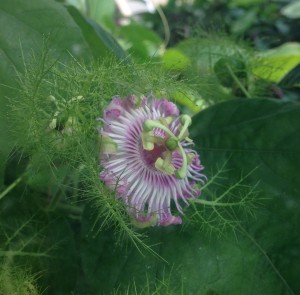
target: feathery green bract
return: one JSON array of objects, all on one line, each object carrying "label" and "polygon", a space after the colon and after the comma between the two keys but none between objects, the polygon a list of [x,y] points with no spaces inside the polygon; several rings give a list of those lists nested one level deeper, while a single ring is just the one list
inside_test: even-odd
[{"label": "feathery green bract", "polygon": [[10,264],[8,260],[3,261],[5,262],[0,262],[0,294],[7,295],[12,295],[10,294],[19,295],[38,295],[43,293],[37,289],[36,279],[27,269],[23,269],[19,267],[15,267]]}]

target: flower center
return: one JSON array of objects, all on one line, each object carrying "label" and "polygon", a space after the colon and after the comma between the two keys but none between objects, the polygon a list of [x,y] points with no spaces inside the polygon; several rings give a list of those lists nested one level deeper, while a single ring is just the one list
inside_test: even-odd
[{"label": "flower center", "polygon": [[[154,164],[155,168],[169,175],[175,174],[176,177],[181,179],[186,178],[188,162],[192,156],[186,154],[182,146],[181,142],[185,140],[187,141],[191,141],[188,137],[188,128],[191,123],[191,118],[187,115],[181,115],[180,120],[179,135],[177,136],[170,130],[169,125],[175,120],[172,117],[162,118],[158,120],[145,120],[143,125],[142,142],[144,148],[143,153],[144,158],[147,164],[152,165]],[[172,153],[175,151],[180,154],[182,158],[182,165],[177,170],[172,163]],[[161,130],[165,133],[165,136],[158,136],[158,132],[154,132],[155,127]]]},{"label": "flower center", "polygon": [[155,163],[158,158],[162,156],[162,155],[166,150],[166,148],[162,145],[156,145],[156,143],[154,147],[151,151],[143,149],[142,152],[142,156],[144,160],[145,163],[150,166],[154,166]]}]

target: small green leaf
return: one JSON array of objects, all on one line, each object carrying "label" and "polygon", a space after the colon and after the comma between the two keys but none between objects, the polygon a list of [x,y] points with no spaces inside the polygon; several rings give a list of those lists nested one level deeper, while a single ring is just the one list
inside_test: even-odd
[{"label": "small green leaf", "polygon": [[257,11],[256,9],[252,9],[248,11],[240,18],[234,21],[233,21],[231,29],[233,33],[237,34],[241,34],[243,33],[250,28],[254,24],[257,19]]},{"label": "small green leaf", "polygon": [[154,56],[159,52],[160,47],[163,43],[159,36],[154,32],[144,26],[138,24],[132,23],[132,24],[121,27],[119,31],[119,37],[122,38],[124,45],[132,55],[138,59],[144,60]]},{"label": "small green leaf", "polygon": [[278,82],[290,71],[298,64],[300,63],[300,43],[286,43],[276,48],[272,49],[259,54],[257,60],[254,60],[252,67],[253,74],[263,79],[268,80],[274,82]]},{"label": "small green leaf", "polygon": [[164,67],[170,70],[174,71],[178,71],[180,72],[185,70],[190,64],[190,59],[181,52],[179,50],[172,48],[168,49],[167,49],[161,58],[162,58],[163,63]]},{"label": "small green leaf", "polygon": [[171,93],[170,97],[172,97],[172,98],[176,103],[185,107],[189,110],[194,113],[196,113],[203,109],[207,106],[205,102],[197,92],[193,91],[190,89],[185,89],[183,90],[177,90]]},{"label": "small green leaf", "polygon": [[73,6],[68,6],[67,8],[70,14],[81,29],[86,41],[89,45],[93,53],[94,57],[101,58],[105,56],[109,56],[113,53],[119,58],[124,59],[127,57],[124,51],[121,47],[112,36],[111,34],[101,27],[101,25],[92,20],[85,17]]},{"label": "small green leaf", "polygon": [[288,4],[281,9],[281,13],[285,16],[291,19],[295,19],[300,18],[300,3],[299,1],[295,1]]}]

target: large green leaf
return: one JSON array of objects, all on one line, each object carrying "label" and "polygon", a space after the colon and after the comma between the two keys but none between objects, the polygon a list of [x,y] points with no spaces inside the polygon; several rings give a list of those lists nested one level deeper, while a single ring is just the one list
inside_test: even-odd
[{"label": "large green leaf", "polygon": [[[258,167],[247,180],[249,185],[255,185],[258,181],[262,197],[267,198],[257,212],[257,219],[253,224],[250,229],[269,257],[277,270],[292,288],[297,295],[300,291],[300,285],[296,274],[300,272],[300,241],[298,231],[300,224],[299,212],[300,206],[300,186],[298,172],[300,165],[300,107],[299,103],[260,99],[253,99],[249,100],[239,100],[231,101],[217,105],[197,115],[194,119],[191,135],[195,140],[196,145],[201,152],[203,163],[208,168],[218,163],[227,162],[228,173],[223,176],[230,180],[239,178],[241,174]],[[287,294],[293,294],[290,290]]]},{"label": "large green leaf", "polygon": [[65,58],[70,57],[70,53],[77,58],[86,57],[91,56],[91,52],[79,28],[62,5],[54,1],[40,0],[27,1],[15,0],[10,1],[0,1],[0,57],[1,61],[0,66],[0,127],[0,188],[3,180],[3,171],[6,159],[13,145],[13,143],[6,116],[8,111],[7,98],[16,96],[14,90],[17,86],[16,72],[24,72],[24,66],[31,58],[33,53],[39,54],[46,42],[49,45],[49,54],[63,62]]},{"label": "large green leaf", "polygon": [[75,242],[72,230],[68,221],[65,217],[59,216],[53,216],[49,215],[47,220],[46,241],[49,248],[53,247],[53,251],[49,253],[54,257],[41,262],[40,269],[46,269],[47,271],[44,277],[42,278],[44,281],[42,285],[47,287],[47,294],[56,295],[60,295],[71,294],[76,284],[78,273],[78,264],[77,253],[75,245]]},{"label": "large green leaf", "polygon": [[193,119],[194,123],[191,129],[191,135],[195,140],[196,145],[201,152],[204,163],[209,167],[216,162],[230,159],[230,164],[239,171],[231,172],[231,176],[239,177],[240,173],[247,172],[258,166],[257,171],[249,178],[254,181],[261,180],[270,190],[287,194],[296,198],[296,194],[300,194],[300,185],[297,173],[300,162],[300,105],[296,103],[264,99],[252,99],[250,100],[237,100],[231,101],[217,105],[199,114]]},{"label": "large green leaf", "polygon": [[[86,209],[83,219],[83,229],[82,256],[84,271],[91,286],[101,294],[107,294],[119,286],[124,289],[134,281],[138,290],[144,289],[148,281],[163,280],[163,276],[168,276],[171,287],[177,289],[171,294],[218,294],[231,295],[262,294],[266,295],[295,294],[300,293],[300,285],[297,276],[300,270],[299,205],[300,186],[297,172],[300,166],[300,142],[299,135],[300,105],[296,103],[257,99],[234,100],[219,104],[200,112],[194,119],[191,133],[201,154],[201,159],[206,168],[206,173],[221,163],[227,162],[227,168],[224,172],[228,185],[254,168],[258,167],[246,180],[248,186],[253,186],[261,179],[260,196],[264,197],[257,211],[257,217],[247,226],[240,227],[235,236],[230,233],[224,234],[225,238],[219,239],[213,236],[207,237],[195,227],[189,226],[182,230],[178,226],[148,230],[149,244],[154,245],[154,249],[167,263],[150,255],[143,256],[131,245],[116,246],[112,228],[96,234],[97,228],[94,223],[94,218],[90,209]],[[182,284],[184,292],[180,293]],[[205,198],[205,190],[201,197]],[[90,228],[96,228],[93,233]]]},{"label": "large green leaf", "polygon": [[[98,294],[110,294],[114,288],[124,290],[129,286],[135,284],[138,290],[138,294],[154,294],[155,286],[151,283],[168,280],[168,290],[177,289],[169,294],[197,294],[201,295],[210,294],[238,295],[257,294],[271,295],[279,294],[284,288],[271,267],[261,252],[254,246],[252,241],[244,236],[238,236],[238,242],[235,236],[229,234],[227,238],[220,239],[204,236],[195,228],[190,228],[183,231],[177,226],[166,228],[152,229],[148,231],[149,237],[148,243],[158,245],[152,248],[162,257],[158,259],[151,254],[143,256],[131,245],[126,243],[122,246],[116,244],[112,229],[96,234],[90,231],[94,224],[90,210],[86,210],[84,217],[83,228],[84,235],[82,249],[83,266],[87,280]],[[140,291],[148,287],[150,281],[150,293],[144,293]],[[208,293],[213,291],[217,293]],[[156,294],[165,294],[161,292]]]},{"label": "large green leaf", "polygon": [[[45,37],[49,36],[50,40],[49,44],[52,54],[62,59],[71,53],[77,58],[88,53],[89,49],[87,44],[84,40],[79,28],[69,15],[65,8],[60,4],[54,1],[40,0],[27,1],[13,0],[11,1],[1,1],[0,5],[1,51],[3,55],[6,68],[11,68],[11,64],[19,70],[23,68],[24,62],[23,57],[26,60],[32,51],[37,52],[43,47]],[[5,69],[2,64],[2,69]]]}]

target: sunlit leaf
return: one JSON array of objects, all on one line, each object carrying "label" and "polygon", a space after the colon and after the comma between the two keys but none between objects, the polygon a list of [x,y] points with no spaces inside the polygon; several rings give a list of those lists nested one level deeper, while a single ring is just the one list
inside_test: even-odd
[{"label": "sunlit leaf", "polygon": [[179,50],[172,48],[168,49],[167,49],[162,56],[163,66],[172,71],[177,71],[179,72],[185,70],[190,64],[190,59],[181,52]]},{"label": "sunlit leaf", "polygon": [[300,18],[300,2],[298,1],[293,1],[285,6],[281,9],[281,13],[285,16],[289,18],[294,19]]},{"label": "sunlit leaf", "polygon": [[261,53],[258,57],[257,61],[254,61],[253,66],[253,73],[257,76],[264,79],[274,82],[278,82],[291,70],[300,62],[300,43],[287,43],[278,47]]}]

